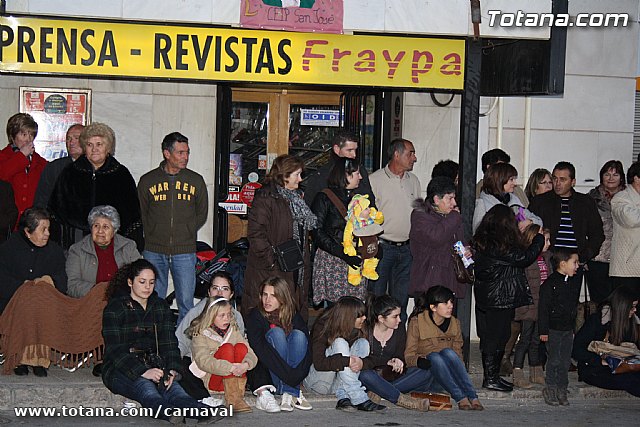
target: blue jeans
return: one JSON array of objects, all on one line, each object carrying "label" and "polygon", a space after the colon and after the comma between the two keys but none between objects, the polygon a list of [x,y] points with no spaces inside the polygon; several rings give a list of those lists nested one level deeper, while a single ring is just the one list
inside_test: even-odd
[{"label": "blue jeans", "polygon": [[193,305],[196,283],[195,267],[196,267],[196,253],[189,253],[173,255],[168,255],[144,250],[142,256],[154,265],[158,271],[158,276],[156,277],[155,290],[160,298],[164,299],[166,297],[168,288],[168,274],[170,269],[173,280],[177,304],[179,310],[178,325]]},{"label": "blue jeans", "polygon": [[425,370],[415,367],[408,369],[406,373],[391,383],[386,380],[373,370],[364,370],[360,372],[359,379],[366,389],[375,393],[386,400],[392,403],[396,404],[401,393],[407,393],[413,391],[430,392],[434,392],[434,384],[439,392],[440,388],[434,382],[433,376],[429,370]]},{"label": "blue jeans", "polygon": [[[360,373],[354,372],[347,366],[341,372],[323,371],[317,371],[312,364],[310,372],[304,382],[305,386],[321,394],[335,393],[338,400],[345,398],[349,398],[352,404],[357,405],[368,400],[365,390],[358,378]],[[370,351],[369,342],[363,338],[357,339],[350,347],[347,341],[342,338],[337,338],[325,352],[326,357],[336,354],[341,354],[344,356],[356,356],[362,358],[367,357]]]},{"label": "blue jeans", "polygon": [[[305,334],[301,330],[293,329],[288,336],[287,336],[282,328],[276,327],[269,330],[265,335],[268,343],[277,351],[280,356],[289,366],[293,368],[297,367],[306,355],[308,347],[308,340]],[[274,385],[277,389],[276,394],[288,393],[298,398],[300,394],[299,384],[292,386],[281,380],[274,371],[269,370]]]},{"label": "blue jeans", "polygon": [[406,323],[407,316],[406,312],[408,300],[408,290],[410,282],[410,273],[412,258],[409,244],[402,246],[396,246],[380,241],[383,248],[383,257],[378,264],[377,271],[379,275],[379,280],[369,282],[369,291],[373,293],[377,296],[388,294],[396,299],[401,304],[401,320]]},{"label": "blue jeans", "polygon": [[461,359],[453,349],[446,348],[438,352],[432,352],[427,357],[431,364],[430,370],[433,376],[444,389],[449,392],[456,402],[459,402],[466,397],[470,400],[478,399],[478,397],[464,365]]},{"label": "blue jeans", "polygon": [[170,418],[166,411],[170,414],[170,408],[207,408],[208,406],[199,402],[187,394],[177,381],[174,381],[168,390],[159,391],[156,383],[142,377],[140,377],[133,381],[120,372],[116,371],[114,375],[112,386],[112,392],[138,402],[145,408],[153,408],[154,414],[158,414],[158,418],[165,420]]}]

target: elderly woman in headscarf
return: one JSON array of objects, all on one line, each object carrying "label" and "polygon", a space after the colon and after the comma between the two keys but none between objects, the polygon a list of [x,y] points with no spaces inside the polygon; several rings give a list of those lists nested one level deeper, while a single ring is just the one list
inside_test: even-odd
[{"label": "elderly woman in headscarf", "polygon": [[[49,201],[49,207],[56,218],[70,231],[66,232],[67,239],[78,230],[85,234],[90,232],[87,222],[87,216],[92,208],[99,205],[111,205],[120,213],[121,224],[118,233],[135,241],[140,251],[143,245],[141,214],[136,185],[134,180],[128,169],[113,157],[116,139],[114,131],[104,123],[92,123],[83,130],[80,136],[80,143],[85,153],[63,170],[58,179]],[[75,243],[78,239],[71,237],[69,245]]]},{"label": "elderly woman in headscarf", "polygon": [[[260,301],[259,290],[260,284],[270,277],[276,276],[284,279],[288,284],[298,311],[306,321],[308,315],[307,300],[310,278],[310,262],[308,237],[309,231],[317,227],[317,219],[304,200],[299,186],[304,166],[303,161],[298,157],[290,155],[282,155],[275,159],[262,188],[257,191],[248,216],[248,239],[250,244],[242,305],[242,313],[245,317]],[[273,248],[292,239],[299,245],[303,253],[304,265],[296,271],[292,272],[281,271]]]},{"label": "elderly woman in headscarf", "polygon": [[101,205],[93,208],[89,213],[88,218],[91,234],[86,236],[79,242],[70,247],[66,265],[66,270],[68,278],[68,295],[77,298],[85,296],[96,284],[109,282],[120,267],[141,258],[134,241],[116,234],[120,226],[120,217],[116,209],[108,205]]}]

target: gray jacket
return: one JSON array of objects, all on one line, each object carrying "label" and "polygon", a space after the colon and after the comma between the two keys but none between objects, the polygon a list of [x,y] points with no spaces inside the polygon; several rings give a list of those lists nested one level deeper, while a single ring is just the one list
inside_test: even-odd
[{"label": "gray jacket", "polygon": [[[98,269],[98,260],[91,234],[89,234],[80,241],[70,247],[66,263],[66,270],[68,278],[68,283],[67,294],[72,297],[80,298],[86,295],[96,283],[96,277]],[[114,238],[114,257],[119,268],[126,264],[141,258],[134,241],[115,233]]]},{"label": "gray jacket", "polygon": [[[503,203],[494,196],[482,191],[476,201],[473,219],[473,229],[474,235],[476,230],[486,213],[494,206]],[[526,208],[525,209],[523,202],[513,193],[511,192],[508,206],[513,208],[522,207],[524,208],[524,213],[525,218],[530,220],[535,224],[543,226],[541,218],[534,214]]]}]

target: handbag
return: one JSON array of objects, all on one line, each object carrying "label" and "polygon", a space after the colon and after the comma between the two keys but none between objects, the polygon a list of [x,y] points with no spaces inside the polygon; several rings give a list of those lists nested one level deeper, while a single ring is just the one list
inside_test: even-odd
[{"label": "handbag", "polygon": [[585,301],[578,304],[576,317],[575,324],[575,332],[579,331],[589,316],[597,311],[597,304],[594,302],[589,300],[589,296],[587,284],[586,285],[586,278],[583,282],[584,286],[585,297]]},{"label": "handbag", "polygon": [[429,411],[438,411],[443,410],[447,411],[452,409],[452,405],[450,396],[446,394],[441,393],[437,393],[417,392],[415,391],[410,393],[411,397],[419,399],[429,399]]},{"label": "handbag", "polygon": [[475,275],[473,265],[469,266],[468,268],[464,266],[464,264],[462,260],[453,247],[451,250],[451,255],[454,261],[453,265],[456,278],[457,282],[472,284],[475,280]]},{"label": "handbag", "polygon": [[298,244],[295,239],[291,239],[272,247],[280,270],[284,272],[292,272],[301,268],[304,264],[304,260],[302,252]]},{"label": "handbag", "polygon": [[632,372],[640,372],[640,351],[634,343],[624,342],[618,346],[608,342],[609,332],[607,332],[603,341],[591,341],[588,347],[589,351],[596,353],[602,357],[607,363],[613,374],[620,374]]}]

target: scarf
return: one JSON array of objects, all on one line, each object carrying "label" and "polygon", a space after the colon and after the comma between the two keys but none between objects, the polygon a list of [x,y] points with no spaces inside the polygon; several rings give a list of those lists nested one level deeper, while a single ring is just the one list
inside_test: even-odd
[{"label": "scarf", "polygon": [[288,336],[292,330],[292,324],[286,325],[282,325],[280,319],[279,315],[280,309],[273,310],[275,311],[265,313],[265,317],[270,325],[270,329],[275,327],[279,327],[283,329]]},{"label": "scarf", "polygon": [[230,326],[229,326],[225,329],[218,328],[218,327],[212,324],[211,327],[217,334],[224,338],[227,333],[229,330]]},{"label": "scarf", "polygon": [[293,219],[293,233],[294,239],[302,245],[303,243],[301,238],[299,229],[301,228],[306,231],[309,231],[317,228],[317,217],[303,200],[301,190],[290,190],[280,186],[276,185],[278,192],[284,199],[288,201]]}]

